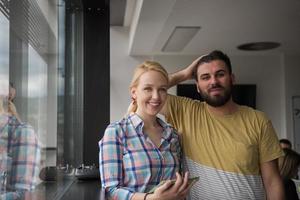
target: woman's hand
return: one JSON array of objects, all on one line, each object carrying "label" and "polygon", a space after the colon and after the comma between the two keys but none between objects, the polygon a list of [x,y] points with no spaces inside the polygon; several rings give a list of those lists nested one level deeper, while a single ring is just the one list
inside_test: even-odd
[{"label": "woman's hand", "polygon": [[179,173],[176,173],[176,179],[175,183],[169,180],[161,186],[157,188],[153,194],[148,195],[146,199],[149,200],[183,200],[186,196],[188,192],[189,188],[188,181],[188,172],[186,172],[183,178]]}]

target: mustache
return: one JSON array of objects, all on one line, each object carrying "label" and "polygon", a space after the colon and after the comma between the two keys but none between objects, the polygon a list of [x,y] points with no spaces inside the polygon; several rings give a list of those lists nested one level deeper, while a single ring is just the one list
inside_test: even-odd
[{"label": "mustache", "polygon": [[224,87],[223,87],[219,84],[215,84],[211,85],[208,89],[208,90],[215,89],[224,89]]}]

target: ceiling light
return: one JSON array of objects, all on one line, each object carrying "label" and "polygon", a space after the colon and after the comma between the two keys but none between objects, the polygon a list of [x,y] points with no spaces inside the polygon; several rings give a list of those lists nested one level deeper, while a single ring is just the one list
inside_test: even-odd
[{"label": "ceiling light", "polygon": [[280,43],[274,42],[255,42],[251,43],[248,43],[240,45],[237,47],[238,49],[248,51],[253,51],[268,50],[276,48],[280,46]]},{"label": "ceiling light", "polygon": [[198,31],[199,31],[200,27],[196,27],[192,26],[194,27],[175,27],[175,28],[171,34],[167,41],[162,49],[163,52],[178,52],[182,50],[188,44]]}]

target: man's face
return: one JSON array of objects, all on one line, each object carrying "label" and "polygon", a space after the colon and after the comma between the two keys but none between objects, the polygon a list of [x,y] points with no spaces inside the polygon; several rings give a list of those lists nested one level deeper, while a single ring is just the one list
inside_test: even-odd
[{"label": "man's face", "polygon": [[215,60],[208,63],[203,63],[198,67],[197,76],[198,79],[197,84],[197,88],[203,99],[210,105],[214,107],[219,107],[224,105],[231,99],[232,89],[234,78],[233,74],[230,74],[228,69],[225,63],[221,60]]}]

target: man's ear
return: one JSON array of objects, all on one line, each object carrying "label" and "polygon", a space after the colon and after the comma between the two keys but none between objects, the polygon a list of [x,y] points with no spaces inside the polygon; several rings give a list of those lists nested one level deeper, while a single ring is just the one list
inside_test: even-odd
[{"label": "man's ear", "polygon": [[232,72],[231,76],[232,84],[235,84],[236,82],[235,76]]},{"label": "man's ear", "polygon": [[196,86],[197,90],[197,91],[200,95],[200,91],[197,81],[195,81]]}]

